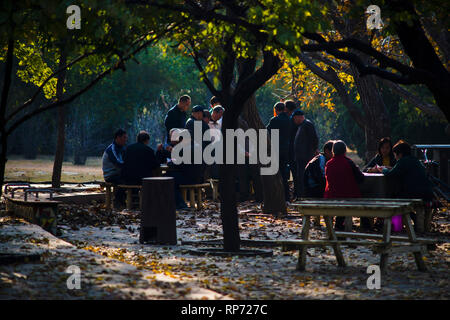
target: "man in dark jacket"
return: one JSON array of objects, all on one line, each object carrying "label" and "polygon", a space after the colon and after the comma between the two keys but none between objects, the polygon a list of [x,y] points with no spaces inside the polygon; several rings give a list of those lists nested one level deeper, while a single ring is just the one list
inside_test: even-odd
[{"label": "man in dark jacket", "polygon": [[202,142],[203,136],[206,131],[210,129],[209,125],[203,121],[203,113],[205,109],[202,105],[197,105],[192,108],[192,112],[191,116],[187,121],[185,125],[185,128],[189,131],[191,135],[191,139],[195,139],[195,132],[194,127],[196,122],[197,122],[202,125],[201,126],[201,134],[200,141],[196,141],[196,143],[202,143],[202,144],[204,148],[207,144],[207,141],[203,142]]},{"label": "man in dark jacket", "polygon": [[171,142],[170,141],[169,133],[172,128],[185,128],[186,118],[187,117],[186,112],[189,108],[191,104],[191,99],[188,95],[184,95],[179,98],[178,103],[169,110],[165,118],[165,125],[167,132],[167,142]]},{"label": "man in dark jacket", "polygon": [[300,196],[304,196],[304,172],[306,165],[318,152],[318,138],[316,130],[312,122],[305,118],[303,111],[297,109],[292,115],[294,122],[298,127],[295,137],[294,142],[294,150],[295,160],[297,164],[297,170],[298,184]]},{"label": "man in dark jacket", "polygon": [[409,144],[401,140],[392,148],[392,150],[397,161],[392,169],[384,168],[379,168],[386,177],[392,177],[400,182],[400,187],[399,194],[396,195],[401,198],[420,198],[426,201],[431,201],[433,198],[433,193],[431,184],[427,176],[425,168],[418,159],[411,155],[411,148]]},{"label": "man in dark jacket", "polygon": [[331,159],[333,155],[332,150],[334,141],[327,141],[323,148],[323,152],[313,158],[307,165],[305,169],[304,179],[305,189],[305,196],[309,198],[323,198],[324,193],[326,184],[325,173],[325,168],[327,161]]},{"label": "man in dark jacket", "polygon": [[129,146],[126,151],[124,157],[123,177],[126,184],[133,185],[141,185],[143,177],[153,177],[153,170],[160,165],[160,161],[156,158],[154,150],[148,146],[150,139],[149,134],[145,131],[141,131],[137,136],[137,142]]},{"label": "man in dark jacket", "polygon": [[296,133],[298,129],[298,125],[296,125],[293,119],[292,115],[297,108],[295,102],[291,100],[287,100],[285,103],[286,107],[286,112],[288,115],[290,120],[289,137],[289,156],[288,154],[289,162],[289,172],[288,176],[292,173],[294,188],[294,198],[300,197],[299,190],[297,172],[297,164],[295,160],[294,147],[294,142]]},{"label": "man in dark jacket", "polygon": [[267,126],[269,132],[270,134],[273,129],[277,129],[279,133],[279,169],[282,177],[285,194],[285,200],[290,202],[289,187],[288,183],[289,175],[288,167],[289,155],[289,150],[290,120],[285,110],[286,108],[284,102],[279,102],[275,104],[274,108],[276,116],[271,118]]}]

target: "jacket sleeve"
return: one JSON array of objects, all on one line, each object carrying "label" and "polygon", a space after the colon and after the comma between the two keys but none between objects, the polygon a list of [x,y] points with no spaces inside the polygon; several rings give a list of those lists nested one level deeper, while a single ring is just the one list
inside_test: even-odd
[{"label": "jacket sleeve", "polygon": [[308,139],[310,148],[313,153],[317,150],[318,150],[318,138],[317,133],[313,124],[311,122],[310,125],[308,127]]},{"label": "jacket sleeve", "polygon": [[364,180],[364,175],[359,168],[352,160],[347,158],[352,168],[353,173],[356,181],[358,184],[362,183]]},{"label": "jacket sleeve", "polygon": [[398,161],[392,169],[386,169],[388,168],[383,169],[382,173],[386,176],[399,177],[404,175],[406,171],[406,167],[401,160],[399,161]]},{"label": "jacket sleeve", "polygon": [[[106,152],[110,161],[115,165],[120,168],[122,168],[124,164],[124,161],[121,159],[119,159],[117,153],[113,150],[114,146],[112,145],[111,147],[107,148]],[[124,157],[123,158],[124,160]]]},{"label": "jacket sleeve", "polygon": [[158,167],[160,164],[157,158],[153,149],[149,147],[148,146],[148,150],[146,150],[146,157],[148,165],[148,167],[152,169],[152,170]]},{"label": "jacket sleeve", "polygon": [[378,156],[377,154],[376,156],[374,156],[368,164],[364,167],[363,171],[366,172],[371,168],[372,168],[377,164],[377,160]]}]

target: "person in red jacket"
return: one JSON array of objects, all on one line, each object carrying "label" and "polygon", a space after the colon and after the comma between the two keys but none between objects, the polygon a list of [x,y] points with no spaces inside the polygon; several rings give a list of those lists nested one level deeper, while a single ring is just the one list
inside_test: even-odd
[{"label": "person in red jacket", "polygon": [[[326,185],[324,194],[324,198],[361,198],[361,193],[358,184],[362,182],[364,178],[363,174],[353,161],[346,156],[347,145],[342,141],[338,140],[333,143],[333,158],[328,161],[325,167],[325,171]],[[336,217],[335,229],[344,229],[344,217]]]}]

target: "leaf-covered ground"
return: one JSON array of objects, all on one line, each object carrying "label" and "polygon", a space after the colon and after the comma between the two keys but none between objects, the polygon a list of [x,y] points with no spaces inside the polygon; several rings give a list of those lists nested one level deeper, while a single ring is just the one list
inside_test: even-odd
[{"label": "leaf-covered ground", "polygon": [[[32,297],[67,298],[203,299],[231,298],[236,299],[450,299],[450,282],[448,278],[450,257],[449,252],[450,219],[447,210],[440,211],[433,222],[434,232],[426,237],[439,238],[440,242],[434,250],[428,252],[424,259],[430,271],[424,273],[417,271],[412,254],[401,254],[390,257],[389,273],[381,278],[381,289],[369,290],[366,285],[368,276],[366,272],[368,265],[379,264],[379,257],[366,247],[342,248],[348,267],[337,268],[332,248],[308,248],[306,273],[295,270],[298,255],[296,251],[282,252],[280,248],[261,248],[274,251],[272,257],[228,257],[200,256],[189,253],[190,245],[182,245],[180,241],[217,239],[223,237],[218,205],[208,201],[206,209],[199,212],[182,211],[177,213],[178,246],[139,245],[139,211],[108,212],[99,205],[89,206],[61,206],[58,239],[42,231],[42,237],[69,245],[70,249],[60,252],[52,247],[44,262],[13,266],[0,266],[0,298]],[[260,208],[252,203],[243,203],[240,207],[240,219],[241,239],[299,239],[301,230],[301,218],[278,219],[260,214]],[[82,290],[67,290],[65,284],[68,275],[64,269],[71,264],[81,264],[85,283]],[[2,218],[0,244],[14,249],[10,239],[4,239],[4,234],[24,233],[23,228],[39,228],[31,225],[11,225],[11,219]],[[310,234],[313,239],[326,236],[322,225],[313,229]],[[26,246],[45,248],[48,244],[25,240]],[[15,239],[16,249],[25,250],[18,245],[24,241]],[[39,239],[33,230],[32,236]]]}]

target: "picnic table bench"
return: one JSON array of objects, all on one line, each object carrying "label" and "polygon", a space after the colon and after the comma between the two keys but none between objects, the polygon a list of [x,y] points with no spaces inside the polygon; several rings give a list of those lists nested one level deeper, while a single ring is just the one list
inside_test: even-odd
[{"label": "picnic table bench", "polygon": [[[297,269],[301,271],[305,271],[306,261],[306,251],[308,246],[332,246],[337,260],[338,266],[345,267],[346,265],[341,249],[341,245],[359,245],[372,246],[374,251],[380,254],[380,269],[386,273],[389,253],[398,252],[413,252],[416,264],[420,271],[426,271],[426,267],[422,255],[426,246],[424,242],[419,242],[411,223],[410,213],[416,204],[416,200],[398,199],[392,199],[380,201],[377,199],[349,199],[345,200],[337,199],[319,199],[315,200],[308,200],[298,203],[290,204],[297,208],[300,214],[304,216],[301,234],[301,240],[292,240],[278,241],[285,250],[299,249],[299,253]],[[355,216],[360,217],[380,217],[384,219],[383,235],[379,238],[368,237],[364,234],[352,233],[359,238],[374,240],[373,241],[338,240],[339,239],[334,229],[332,220],[334,216],[343,216],[350,219]],[[310,217],[323,216],[325,221],[328,239],[309,240],[310,222]],[[391,218],[396,215],[401,215],[407,231],[408,237],[400,241],[394,240],[391,236]],[[346,239],[351,238],[349,234],[345,234]]]},{"label": "picnic table bench", "polygon": [[[51,233],[56,234],[57,217],[59,201],[53,200],[53,191],[48,189],[36,188],[32,188],[22,184],[7,184],[5,187],[4,197],[6,201],[6,210],[14,214],[15,215],[23,218],[31,223],[35,223]],[[49,193],[49,198],[39,198],[39,193]],[[17,192],[22,189],[21,193]]]}]

